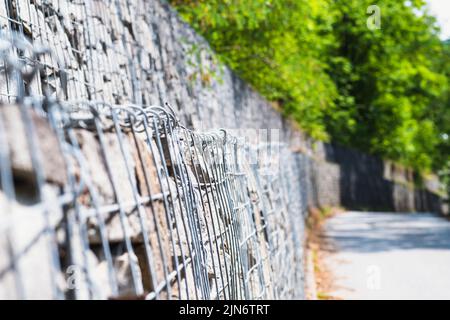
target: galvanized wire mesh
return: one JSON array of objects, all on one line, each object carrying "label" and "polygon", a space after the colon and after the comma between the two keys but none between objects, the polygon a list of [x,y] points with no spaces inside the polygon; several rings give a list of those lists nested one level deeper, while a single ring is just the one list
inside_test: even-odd
[{"label": "galvanized wire mesh", "polygon": [[[105,1],[84,2],[6,1],[0,12],[1,27],[0,54],[2,80],[0,114],[0,297],[15,298],[102,299],[111,298],[156,299],[263,299],[303,297],[302,246],[303,242],[304,182],[293,155],[285,145],[277,143],[253,145],[233,136],[225,130],[203,133],[189,130],[181,124],[170,106],[145,105],[151,100],[149,92],[140,89],[146,71],[140,60],[131,59],[136,52],[117,58],[119,70],[96,69],[100,66],[114,68],[112,63],[100,64],[94,61],[94,50],[114,50],[118,42],[106,44],[101,32],[87,32],[92,22],[91,10],[100,10],[106,19],[112,19],[104,7]],[[52,28],[64,27],[70,31],[70,23],[80,23],[80,17],[87,18],[80,27],[72,30],[86,29],[83,49],[66,48],[53,35]],[[114,94],[114,81],[131,86],[127,93]],[[124,15],[120,1],[114,3],[118,16]],[[105,77],[111,79],[111,91],[105,85]],[[127,1],[127,15],[135,7]],[[75,8],[81,12],[73,17],[69,12]],[[122,46],[127,47],[127,39],[122,33]],[[103,76],[101,85],[94,79]]]},{"label": "galvanized wire mesh", "polygon": [[[170,24],[162,26],[156,24],[151,18],[155,10],[154,1],[138,0],[0,0],[0,31],[7,33],[13,32],[22,35],[32,42],[43,44],[54,54],[44,54],[29,62],[38,63],[41,67],[38,76],[31,80],[25,79],[25,89],[42,96],[45,92],[72,100],[99,100],[114,104],[134,103],[140,105],[164,105],[167,91],[161,84],[160,74],[152,71],[162,68],[162,61],[153,60],[158,49],[154,44],[165,42],[170,47],[172,39],[164,39],[164,28],[171,28]],[[16,97],[16,82],[4,73],[1,75],[0,100],[12,102]],[[65,92],[62,92],[59,82],[61,64],[65,65],[67,79]],[[18,58],[24,54],[20,51],[14,50]],[[171,70],[167,70],[165,77],[170,77]]]}]

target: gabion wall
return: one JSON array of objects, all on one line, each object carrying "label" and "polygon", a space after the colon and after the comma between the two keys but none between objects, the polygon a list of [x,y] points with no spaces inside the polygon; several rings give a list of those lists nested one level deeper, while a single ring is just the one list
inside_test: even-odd
[{"label": "gabion wall", "polygon": [[[169,46],[192,45],[181,39],[174,42],[163,40],[164,32],[183,25],[168,7],[157,2],[125,1],[6,1],[0,8],[1,99],[0,114],[0,298],[23,299],[303,299],[303,257],[304,215],[307,201],[305,168],[300,165],[302,156],[293,154],[283,142],[285,133],[261,131],[267,136],[260,139],[229,130],[203,131],[203,127],[225,126],[239,118],[241,123],[230,127],[281,128],[281,117],[245,85],[237,88],[231,109],[212,104],[193,93],[218,92],[214,96],[217,101],[227,92],[221,89],[241,82],[225,69],[221,71],[228,82],[197,80],[176,84],[171,62],[181,58],[183,79],[190,79],[184,72],[199,70],[184,60],[190,54],[180,47],[173,51]],[[245,122],[249,104],[255,109],[262,105],[273,118]],[[192,106],[206,103],[202,114]],[[196,35],[180,28],[177,33]],[[174,108],[158,101],[174,102]]]},{"label": "gabion wall", "polygon": [[[97,100],[114,104],[161,105],[170,102],[183,124],[190,128],[203,129],[228,128],[270,128],[283,129],[285,125],[280,114],[248,86],[217,61],[207,43],[187,25],[181,21],[176,13],[162,0],[19,0],[0,0],[0,27],[4,32],[15,31],[26,36],[30,41],[43,44],[52,50],[55,55],[42,55],[40,62],[43,68],[34,80],[26,82],[26,86],[35,93],[42,93],[46,90],[59,95],[59,62],[66,66],[67,78],[67,96],[62,98],[69,100]],[[0,87],[0,100],[10,102],[14,100],[16,82],[1,78]]]},{"label": "gabion wall", "polygon": [[303,245],[304,223],[300,175],[286,146],[274,144],[249,145],[224,131],[199,133],[183,128],[171,110],[159,107],[117,106],[98,102],[74,104],[59,103],[49,98],[23,97],[22,103],[0,106],[1,169],[0,298],[69,299],[254,299],[303,298]]}]

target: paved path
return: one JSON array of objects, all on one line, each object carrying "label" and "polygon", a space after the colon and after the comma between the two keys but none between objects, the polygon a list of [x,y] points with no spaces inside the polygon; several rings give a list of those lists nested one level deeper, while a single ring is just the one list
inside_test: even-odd
[{"label": "paved path", "polygon": [[450,299],[450,221],[431,214],[370,213],[364,212],[345,212],[337,215],[326,221],[324,230],[326,238],[336,251],[326,257],[325,264],[334,276],[336,290],[329,292],[332,296],[347,299]]}]

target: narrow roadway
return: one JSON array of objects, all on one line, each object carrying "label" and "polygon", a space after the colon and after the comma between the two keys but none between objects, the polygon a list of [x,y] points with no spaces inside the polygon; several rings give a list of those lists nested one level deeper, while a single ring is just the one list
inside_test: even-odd
[{"label": "narrow roadway", "polygon": [[345,299],[450,299],[450,221],[436,215],[428,214],[372,213],[364,212],[346,212],[337,215],[327,220],[324,226],[324,234],[326,242],[333,248],[332,252],[325,257],[324,262],[334,280],[334,288],[328,294],[334,297]]}]

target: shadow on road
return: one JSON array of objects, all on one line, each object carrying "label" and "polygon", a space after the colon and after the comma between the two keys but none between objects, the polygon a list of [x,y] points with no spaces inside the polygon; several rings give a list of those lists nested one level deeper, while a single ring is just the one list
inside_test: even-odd
[{"label": "shadow on road", "polygon": [[331,238],[336,245],[339,251],[370,252],[416,249],[435,249],[450,250],[450,222],[438,216],[431,214],[394,214],[372,213],[367,215],[361,216],[356,221],[353,215],[347,215],[336,217],[336,221],[332,223],[327,223],[325,230],[325,237]]}]

